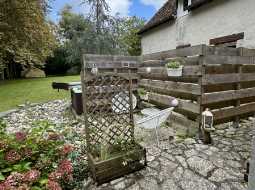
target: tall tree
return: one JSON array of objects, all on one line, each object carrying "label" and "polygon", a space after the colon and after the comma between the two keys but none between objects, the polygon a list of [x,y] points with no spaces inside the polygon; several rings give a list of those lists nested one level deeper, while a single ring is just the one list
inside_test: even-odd
[{"label": "tall tree", "polygon": [[[23,69],[28,68],[35,65],[41,67],[44,63],[46,57],[52,53],[52,50],[55,45],[55,40],[50,23],[46,21],[46,16],[48,5],[48,0],[1,0],[0,5],[0,62],[5,62],[5,64],[14,65],[18,64],[22,65]],[[15,72],[15,67],[12,71]]]},{"label": "tall tree", "polygon": [[118,39],[119,42],[123,48],[127,51],[129,55],[137,56],[141,55],[141,37],[137,34],[140,29],[144,26],[145,22],[145,20],[135,16],[131,17],[128,17],[122,20],[120,27],[121,34]]}]

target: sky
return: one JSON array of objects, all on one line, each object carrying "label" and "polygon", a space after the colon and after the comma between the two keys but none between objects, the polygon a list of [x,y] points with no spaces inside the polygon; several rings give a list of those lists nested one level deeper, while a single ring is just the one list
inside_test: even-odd
[{"label": "sky", "polygon": [[[149,20],[156,12],[166,1],[167,0],[106,0],[108,3],[111,9],[111,15],[116,15],[114,14],[118,13],[122,16],[137,16],[147,19],[145,20]],[[88,12],[88,8],[84,5],[80,5],[82,0],[53,0],[51,4],[52,10],[50,14],[49,13],[49,18],[55,22],[59,21],[59,13],[62,8],[67,4],[71,5],[73,7],[73,11],[77,13],[80,13],[85,14]]]}]

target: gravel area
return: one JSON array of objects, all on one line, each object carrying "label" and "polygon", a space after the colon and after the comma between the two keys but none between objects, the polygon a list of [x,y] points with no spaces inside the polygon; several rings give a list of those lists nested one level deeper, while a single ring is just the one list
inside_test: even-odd
[{"label": "gravel area", "polygon": [[[192,189],[203,190],[243,190],[247,189],[247,183],[243,181],[244,166],[246,161],[250,156],[253,122],[249,120],[243,120],[240,128],[233,128],[229,123],[224,125],[216,126],[217,130],[212,136],[213,140],[213,145],[204,145],[192,138],[183,139],[183,141],[175,142],[172,137],[174,133],[173,130],[166,128],[161,129],[161,134],[165,134],[161,138],[160,147],[157,147],[156,142],[151,140],[153,131],[138,129],[136,131],[143,140],[142,144],[147,148],[147,153],[148,164],[147,168],[141,171],[134,173],[98,187],[94,184],[91,179],[86,179],[84,185],[84,189],[99,190],[103,189],[108,190],[118,190],[122,189],[133,190],[188,190]],[[71,142],[79,147],[83,142],[82,138],[84,134],[84,126],[80,119],[74,118],[68,108],[70,103],[64,100],[58,100],[42,104],[23,108],[16,112],[11,113],[3,118],[8,124],[8,133],[30,128],[33,122],[37,120],[48,120],[58,125],[62,126],[62,130],[69,130],[77,134],[77,139],[72,137]]]}]

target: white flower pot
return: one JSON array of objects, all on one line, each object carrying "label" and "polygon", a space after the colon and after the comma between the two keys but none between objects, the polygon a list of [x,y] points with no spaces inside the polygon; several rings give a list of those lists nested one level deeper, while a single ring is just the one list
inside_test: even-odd
[{"label": "white flower pot", "polygon": [[145,95],[140,95],[140,98],[143,100],[148,101],[149,98],[147,97],[149,96],[147,92]]},{"label": "white flower pot", "polygon": [[174,77],[178,77],[182,76],[183,66],[179,67],[181,68],[175,69],[167,68],[167,72],[168,76]]}]

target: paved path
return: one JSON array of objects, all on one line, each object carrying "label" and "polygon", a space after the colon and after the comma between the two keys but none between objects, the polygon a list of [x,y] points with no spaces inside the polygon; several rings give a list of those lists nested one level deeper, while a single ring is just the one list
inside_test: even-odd
[{"label": "paved path", "polygon": [[228,128],[229,124],[221,125],[213,136],[214,144],[210,146],[200,144],[194,139],[189,138],[179,143],[167,140],[161,142],[161,148],[151,145],[147,146],[148,154],[148,166],[146,169],[116,180],[98,187],[94,185],[88,184],[88,189],[99,190],[118,190],[122,189],[133,190],[199,190],[247,190],[247,184],[243,179],[243,172],[244,164],[250,154],[251,128],[253,122],[245,121],[239,129]]}]

